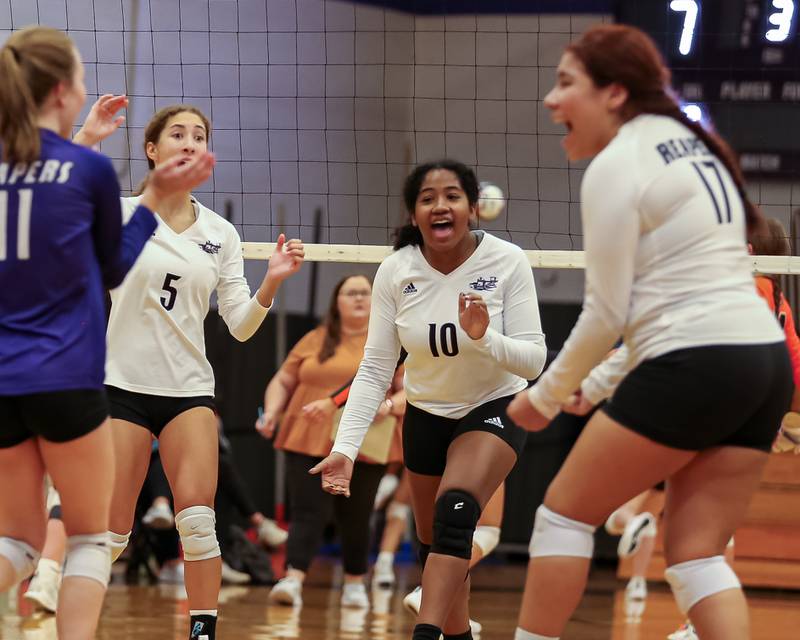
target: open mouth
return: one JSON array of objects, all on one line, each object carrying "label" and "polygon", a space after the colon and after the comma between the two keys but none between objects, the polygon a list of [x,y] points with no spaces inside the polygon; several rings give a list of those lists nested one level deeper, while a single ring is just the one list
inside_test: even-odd
[{"label": "open mouth", "polygon": [[442,239],[446,238],[451,234],[454,227],[453,221],[449,219],[441,219],[437,220],[431,221],[431,228],[435,239]]}]

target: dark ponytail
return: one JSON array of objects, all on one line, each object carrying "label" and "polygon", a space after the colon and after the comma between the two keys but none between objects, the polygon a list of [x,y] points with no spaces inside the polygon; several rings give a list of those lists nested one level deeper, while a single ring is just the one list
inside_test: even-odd
[{"label": "dark ponytail", "polygon": [[442,169],[454,173],[457,177],[461,187],[464,191],[471,206],[477,205],[479,196],[479,184],[475,173],[468,167],[462,163],[449,159],[443,159],[416,166],[406,179],[403,188],[403,201],[410,218],[406,224],[397,228],[394,234],[395,238],[393,248],[397,250],[408,245],[423,246],[423,237],[418,227],[412,223],[412,216],[416,206],[416,202],[425,179],[430,171]]},{"label": "dark ponytail", "polygon": [[621,112],[622,119],[626,121],[640,114],[653,114],[671,117],[690,129],[724,165],[732,177],[744,206],[748,233],[761,232],[764,224],[764,218],[760,211],[751,201],[746,191],[744,178],[737,159],[731,148],[718,136],[705,129],[700,123],[690,120],[682,111],[670,87],[671,75],[652,39],[641,30],[627,25],[604,25],[593,26],[568,46],[567,50],[580,60],[596,86],[605,87],[615,82],[628,90],[628,98]]},{"label": "dark ponytail", "polygon": [[[766,255],[787,256],[791,255],[791,249],[785,229],[779,220],[773,217],[764,218],[764,223],[762,229],[748,234],[748,241],[751,246],[754,255]],[[780,276],[776,274],[769,274],[764,276],[772,281],[773,307],[776,317],[780,317],[780,306],[782,295],[782,288],[780,282]]]}]

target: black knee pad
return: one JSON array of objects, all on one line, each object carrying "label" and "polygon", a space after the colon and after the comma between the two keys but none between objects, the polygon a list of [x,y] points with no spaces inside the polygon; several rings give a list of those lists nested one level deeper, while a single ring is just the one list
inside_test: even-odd
[{"label": "black knee pad", "polygon": [[425,565],[429,554],[431,550],[431,546],[423,543],[419,543],[418,555],[418,559],[421,567],[424,570]]},{"label": "black knee pad", "polygon": [[473,534],[481,513],[481,507],[472,495],[462,490],[452,489],[442,494],[436,503],[435,510],[432,552],[467,559],[471,558]]}]

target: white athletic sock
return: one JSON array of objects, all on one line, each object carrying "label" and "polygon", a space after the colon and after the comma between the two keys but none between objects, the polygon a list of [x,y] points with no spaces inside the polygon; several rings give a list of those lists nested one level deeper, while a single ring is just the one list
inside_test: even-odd
[{"label": "white athletic sock", "polygon": [[515,633],[514,640],[560,640],[556,637],[545,636],[538,634],[532,633],[524,630],[518,627]]},{"label": "white athletic sock", "polygon": [[208,615],[216,617],[218,614],[218,610],[190,610],[190,616]]},{"label": "white athletic sock", "polygon": [[376,562],[378,564],[386,564],[391,566],[394,561],[394,553],[387,551],[381,551],[378,556]]}]

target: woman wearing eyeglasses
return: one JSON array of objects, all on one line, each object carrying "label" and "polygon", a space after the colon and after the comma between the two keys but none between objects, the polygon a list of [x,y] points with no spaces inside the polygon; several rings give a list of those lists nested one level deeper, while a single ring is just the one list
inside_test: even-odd
[{"label": "woman wearing eyeglasses", "polygon": [[[321,326],[305,335],[290,352],[286,360],[265,389],[264,412],[256,424],[257,429],[266,439],[274,436],[279,415],[283,413],[274,446],[286,453],[286,482],[292,511],[287,548],[287,575],[275,585],[269,596],[270,602],[298,607],[302,603],[301,590],[306,573],[321,543],[323,531],[330,520],[335,519],[341,539],[345,580],[341,602],[344,607],[368,608],[369,604],[364,582],[368,566],[369,520],[378,486],[386,467],[361,456],[355,466],[355,477],[350,498],[324,493],[317,478],[307,472],[330,453],[333,415],[336,407],[332,394],[353,379],[363,356],[369,320],[372,289],[370,279],[360,274],[342,279],[333,290],[327,317]],[[401,413],[403,406],[388,399],[381,408],[384,415]]]}]

